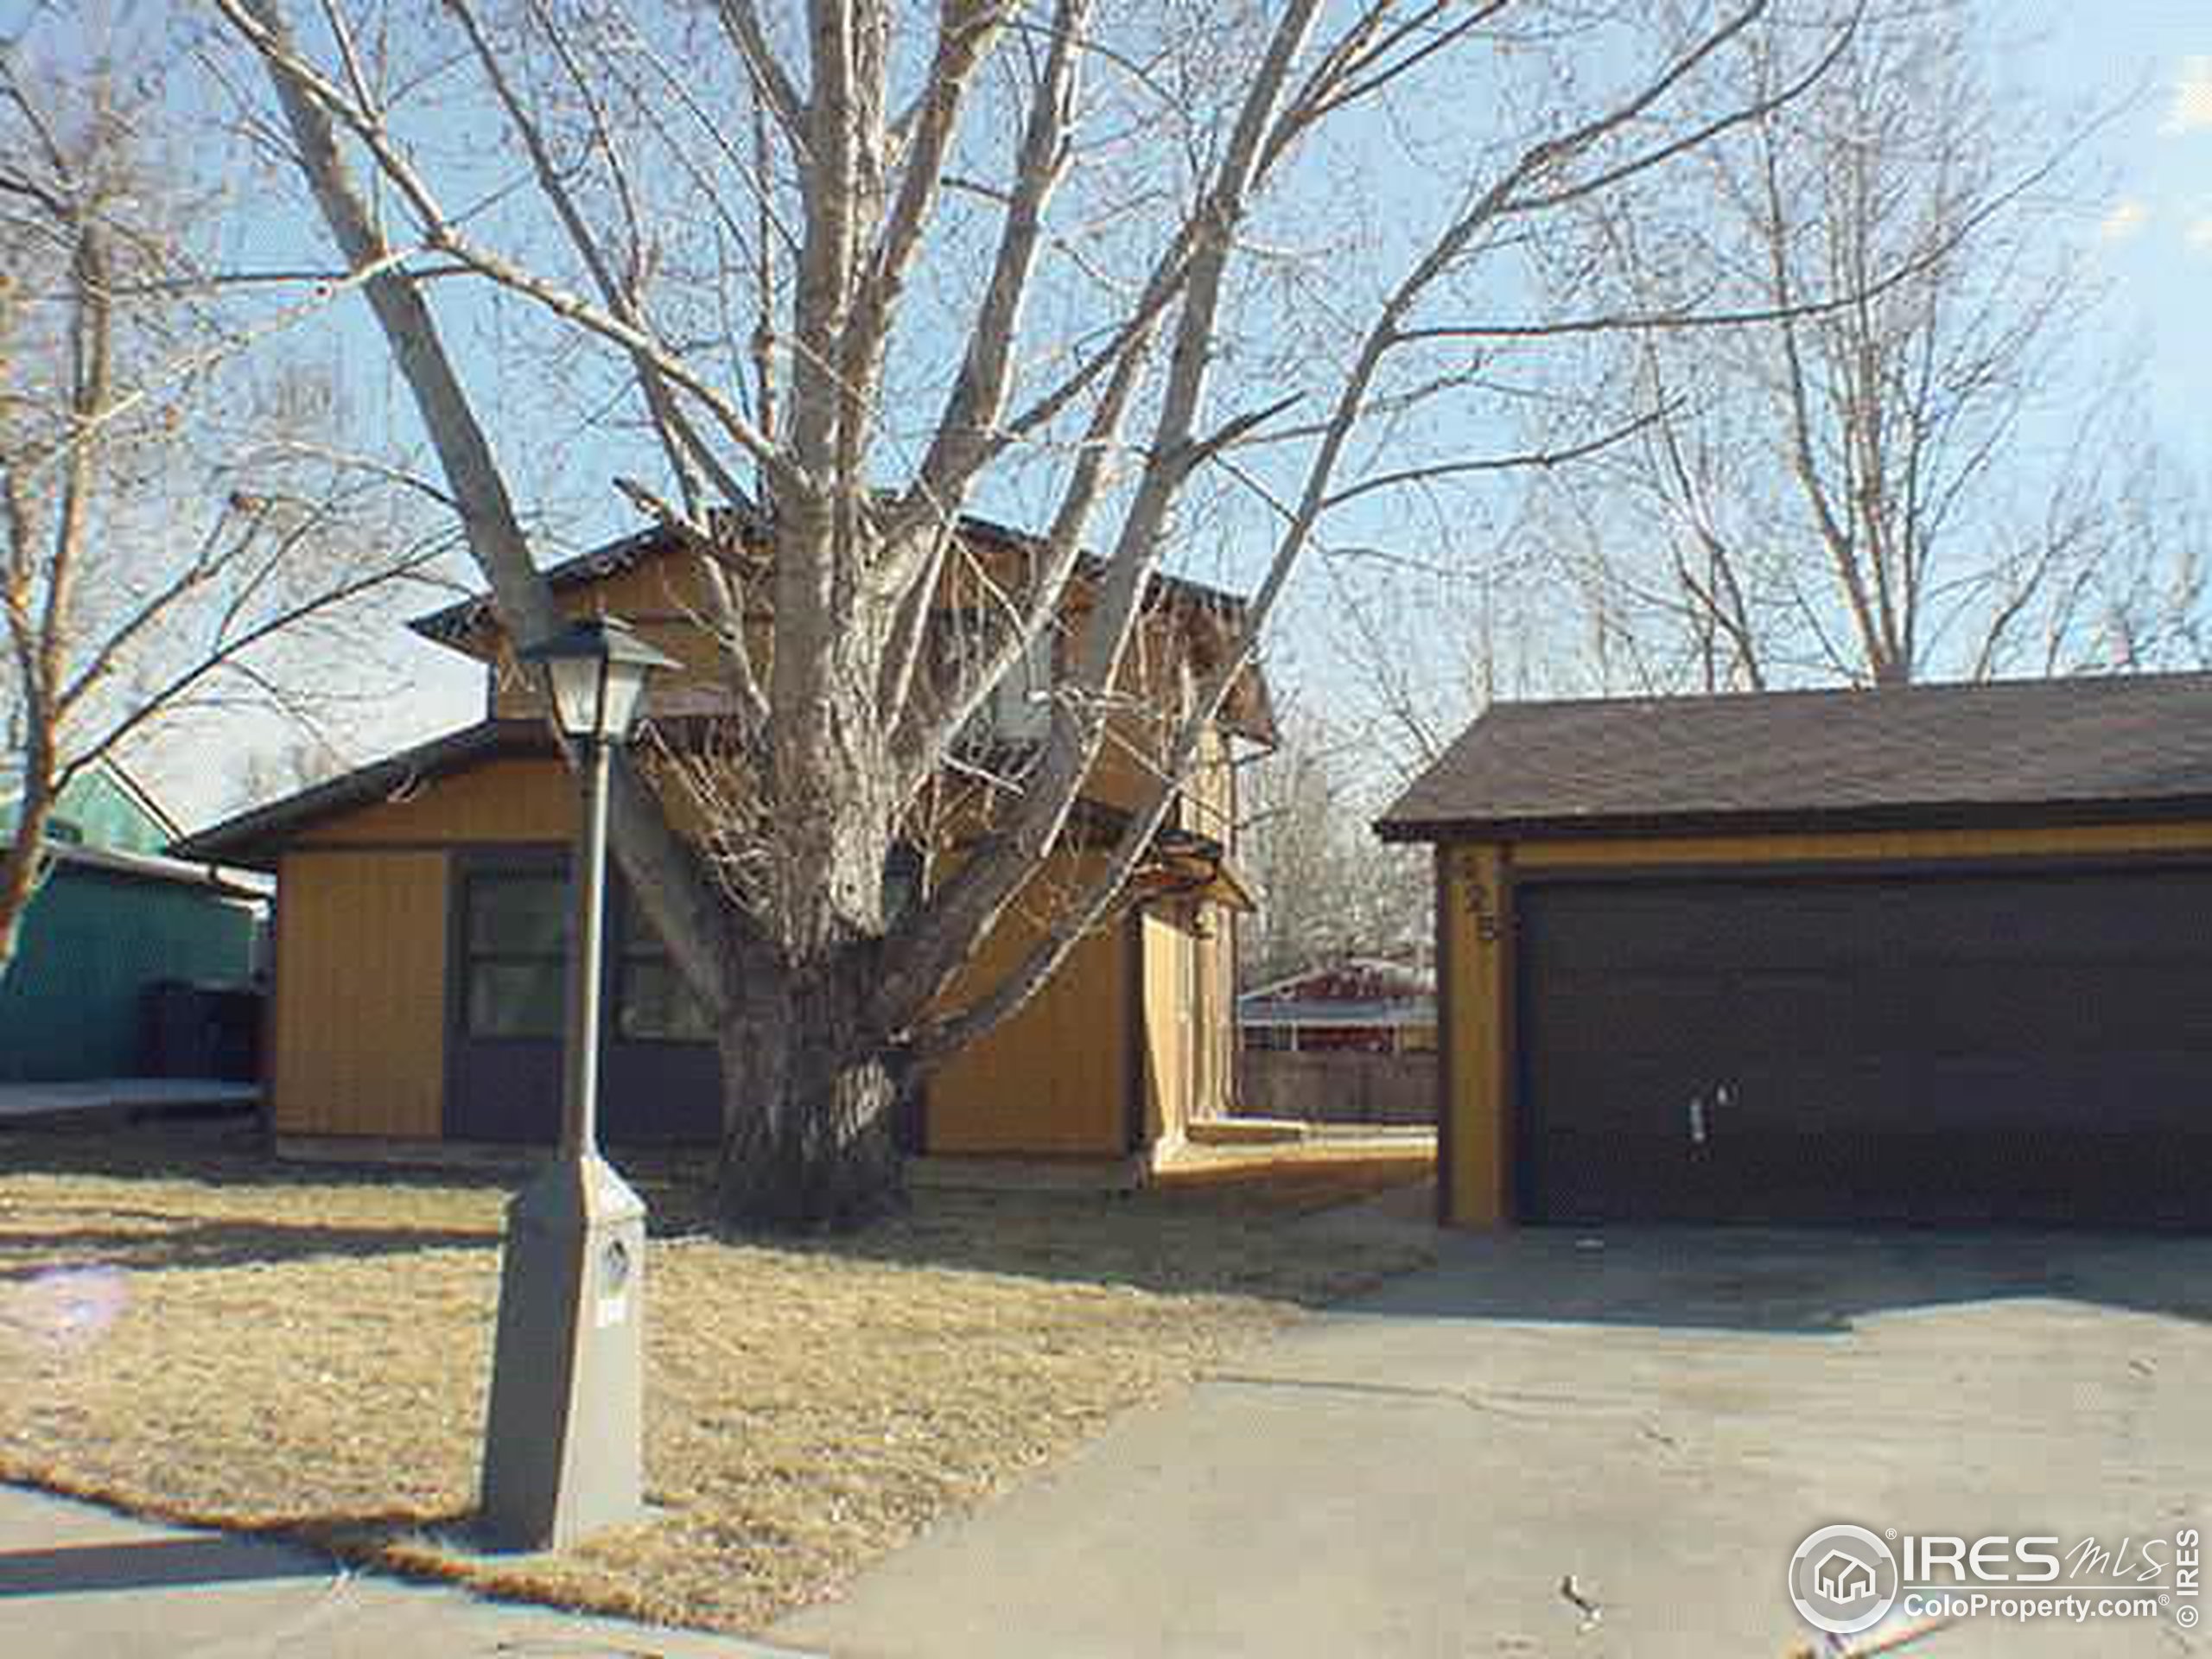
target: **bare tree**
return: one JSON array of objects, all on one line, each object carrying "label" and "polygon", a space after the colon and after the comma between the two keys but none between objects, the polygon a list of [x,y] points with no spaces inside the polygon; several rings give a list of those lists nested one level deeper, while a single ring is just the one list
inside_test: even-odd
[{"label": "bare tree", "polygon": [[1392,956],[1423,949],[1430,933],[1431,879],[1425,857],[1408,849],[1378,846],[1367,827],[1395,775],[1384,779],[1360,761],[1370,746],[1334,734],[1319,721],[1294,717],[1282,721],[1283,740],[1276,751],[1249,766],[1240,797],[1245,820],[1242,860],[1259,886],[1260,913],[1239,935],[1240,979],[1249,984],[1273,981],[1348,956]]},{"label": "bare tree", "polygon": [[234,796],[242,805],[278,800],[334,779],[349,770],[346,756],[312,729],[289,728],[276,745],[248,752],[238,763]]},{"label": "bare tree", "polygon": [[[548,0],[442,0],[435,6],[210,0],[266,71],[282,137],[406,379],[509,639],[526,646],[557,623],[482,396],[443,327],[483,294],[535,312],[570,362],[621,395],[661,483],[630,491],[699,562],[730,711],[716,746],[734,790],[705,865],[634,767],[618,781],[613,840],[626,874],[718,1031],[725,1084],[722,1202],[734,1216],[813,1223],[865,1214],[896,1189],[890,1107],[930,1067],[1020,1006],[1116,904],[1153,842],[1302,553],[1346,526],[1384,518],[1390,493],[1547,457],[1485,454],[1478,416],[1494,393],[1473,342],[1511,306],[1530,237],[1565,210],[1683,159],[1800,92],[1848,31],[1792,11],[1792,68],[1752,87],[1728,71],[1781,60],[1752,46],[1777,26],[1782,0],[1700,0],[1678,16],[1513,1],[1099,7],[1086,0],[951,0],[931,9],[857,0],[580,8]],[[1165,557],[1210,530],[1243,546],[1254,597],[1147,753],[1147,798],[1096,855],[1055,861],[1125,687]],[[887,914],[884,871],[969,718],[1047,631],[1066,626],[1048,728],[917,904]],[[981,502],[1026,509],[1039,530],[1029,567],[948,688],[924,671],[939,582],[963,560],[963,517]],[[981,942],[1051,868],[1054,919],[1040,944],[995,985],[945,995]],[[455,126],[497,118],[512,166],[451,155]],[[1546,74],[1578,63],[1571,96]]]},{"label": "bare tree", "polygon": [[57,800],[79,773],[149,736],[179,712],[238,700],[280,707],[312,702],[313,691],[287,679],[276,649],[343,620],[364,600],[432,557],[387,516],[363,540],[362,514],[375,494],[325,460],[302,461],[296,442],[317,429],[322,397],[308,378],[247,372],[248,337],[226,318],[198,259],[194,222],[207,207],[161,158],[158,72],[148,66],[34,57],[36,41],[20,36],[0,49],[0,721],[16,810],[0,855],[0,974],[11,962],[22,917],[42,875],[42,841]]},{"label": "bare tree", "polygon": [[[2197,590],[2152,516],[2120,510],[2159,491],[2120,397],[2095,392],[2106,375],[2082,235],[2082,143],[2094,123],[2053,135],[2040,111],[1992,91],[1992,16],[1964,0],[1936,0],[1868,20],[1821,86],[1703,151],[1696,165],[1591,207],[1586,237],[1559,245],[1551,268],[1566,306],[1645,319],[1597,346],[1623,399],[1655,416],[1635,437],[1569,480],[1545,527],[1564,575],[1630,678],[1727,690],[1811,678],[1882,686],[1922,677],[2142,665],[2181,642]],[[1751,320],[1725,333],[1663,326],[1687,302]]]}]

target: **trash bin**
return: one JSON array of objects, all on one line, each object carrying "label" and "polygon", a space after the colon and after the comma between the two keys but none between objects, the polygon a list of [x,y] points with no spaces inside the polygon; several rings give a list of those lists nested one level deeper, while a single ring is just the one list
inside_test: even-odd
[{"label": "trash bin", "polygon": [[251,1082],[257,1078],[262,993],[251,985],[163,979],[146,987],[142,1010],[141,1069],[148,1076]]}]

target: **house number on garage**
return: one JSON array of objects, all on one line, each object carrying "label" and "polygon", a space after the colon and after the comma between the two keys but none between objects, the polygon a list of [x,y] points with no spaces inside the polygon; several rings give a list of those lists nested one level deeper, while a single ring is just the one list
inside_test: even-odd
[{"label": "house number on garage", "polygon": [[1476,937],[1483,944],[1496,944],[1502,936],[1502,921],[1497,896],[1478,867],[1470,867],[1467,881],[1468,909],[1474,920]]}]

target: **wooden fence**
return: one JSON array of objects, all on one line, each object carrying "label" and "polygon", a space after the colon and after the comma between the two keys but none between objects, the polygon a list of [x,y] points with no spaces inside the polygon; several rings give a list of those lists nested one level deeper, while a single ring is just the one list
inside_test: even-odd
[{"label": "wooden fence", "polygon": [[1242,1071],[1236,1110],[1239,1115],[1344,1122],[1433,1124],[1437,1086],[1437,1058],[1433,1052],[1391,1055],[1351,1052],[1302,1052],[1247,1050],[1239,1057]]}]

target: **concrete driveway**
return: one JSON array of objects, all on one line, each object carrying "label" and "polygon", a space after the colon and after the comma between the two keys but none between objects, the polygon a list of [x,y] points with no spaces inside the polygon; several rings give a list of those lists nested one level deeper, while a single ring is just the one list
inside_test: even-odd
[{"label": "concrete driveway", "polygon": [[[1815,1527],[1842,1520],[1911,1534],[2094,1535],[2104,1546],[2212,1526],[2212,1239],[1611,1230],[1599,1239],[1551,1231],[1449,1241],[1442,1264],[1295,1332],[1166,1405],[1128,1417],[1078,1459],[963,1521],[944,1525],[862,1578],[845,1601],[805,1611],[770,1633],[778,1642],[853,1656],[1328,1656],[1328,1659],[1552,1655],[1776,1659],[1806,1639],[1783,1586],[1791,1552]],[[1891,1650],[1929,1656],[2212,1653],[2169,1609],[2157,1618],[2072,1626],[1968,1620]]]},{"label": "concrete driveway", "polygon": [[166,1525],[20,1487],[0,1484],[0,1654],[12,1659],[804,1659],[732,1638],[481,1599],[454,1587],[353,1573],[323,1554],[269,1538]]}]

